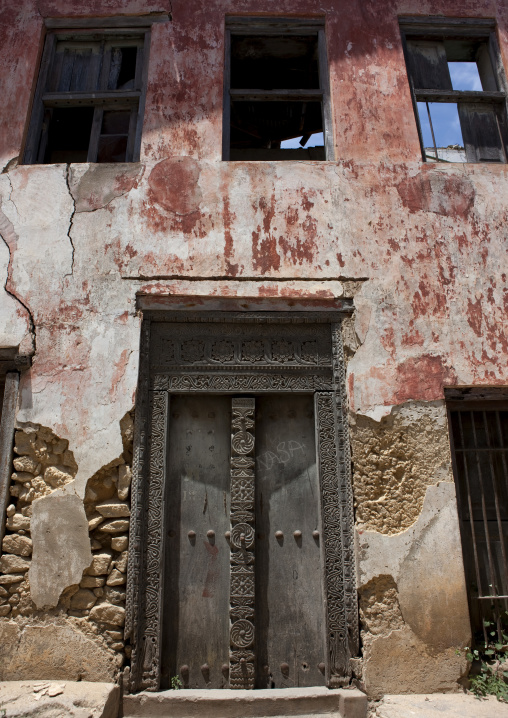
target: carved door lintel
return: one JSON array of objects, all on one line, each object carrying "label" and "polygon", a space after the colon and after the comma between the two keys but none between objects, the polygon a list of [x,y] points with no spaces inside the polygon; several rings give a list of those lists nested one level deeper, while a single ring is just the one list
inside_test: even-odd
[{"label": "carved door lintel", "polygon": [[[150,354],[154,339],[150,340],[151,325],[149,319],[143,322],[140,377],[135,427],[135,457],[133,470],[131,527],[130,531],[126,635],[132,646],[130,690],[159,690],[164,538],[165,467],[169,400],[171,392],[247,393],[297,391],[314,394],[318,461],[321,485],[321,506],[324,546],[328,649],[327,684],[334,686],[348,683],[350,675],[349,658],[358,654],[358,624],[356,602],[353,537],[353,516],[345,385],[345,374],[340,322],[336,316],[328,325],[329,359],[323,356],[322,325],[318,333],[307,318],[300,326],[294,313],[290,321],[297,331],[287,331],[277,346],[275,337],[262,358],[259,342],[263,326],[253,317],[247,318],[243,337],[236,332],[229,345],[225,324],[209,322],[207,326],[220,335],[222,344],[207,342],[178,346],[175,353],[179,361],[189,360],[187,366],[169,366],[162,371]],[[233,503],[239,484],[235,480],[242,478],[244,489],[254,478],[250,452],[233,450],[231,456],[232,504],[232,550],[238,532],[239,550],[231,552],[231,583],[237,574],[247,580],[250,569],[247,538],[254,529],[254,513],[245,501]],[[237,682],[237,687],[254,687],[249,672],[254,660],[252,648],[254,625],[252,620],[254,589],[250,594],[231,591],[231,640],[230,677]],[[254,445],[253,424],[248,426],[255,399],[233,399],[232,445],[238,435]],[[234,354],[219,371],[209,364],[223,351],[230,357]],[[258,351],[260,364],[269,362],[270,366],[246,367],[243,357],[255,360]],[[180,325],[165,329],[166,334],[177,337]],[[153,398],[149,409],[147,402],[149,392]],[[251,528],[237,529],[241,523]],[[319,349],[314,353],[313,341]]]}]

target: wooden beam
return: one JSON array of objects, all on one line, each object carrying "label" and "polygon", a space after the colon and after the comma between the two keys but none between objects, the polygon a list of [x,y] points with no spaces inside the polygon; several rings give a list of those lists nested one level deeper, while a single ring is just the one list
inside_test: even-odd
[{"label": "wooden beam", "polygon": [[6,373],[4,395],[0,425],[0,545],[5,533],[6,511],[10,498],[9,492],[12,470],[13,448],[14,433],[19,387],[19,374],[15,372]]},{"label": "wooden beam", "polygon": [[316,34],[320,28],[324,27],[325,21],[325,17],[313,18],[280,18],[257,16],[238,16],[234,17],[226,17],[226,28],[233,34],[251,35],[292,34]]},{"label": "wooden beam", "polygon": [[484,31],[488,34],[489,30],[495,28],[497,22],[492,18],[454,18],[442,16],[427,17],[423,16],[403,16],[399,18],[399,23],[403,31],[407,33],[414,31],[421,33],[427,29],[436,29],[441,34],[449,31],[453,34],[454,31],[461,30],[466,30],[471,36],[477,30]]},{"label": "wooden beam", "polygon": [[503,92],[462,91],[425,89],[415,89],[415,94],[417,101],[440,102],[485,102],[490,104],[494,102],[501,103],[505,101],[505,93]]},{"label": "wooden beam", "polygon": [[81,104],[97,104],[100,102],[121,102],[125,104],[134,104],[139,101],[142,92],[138,90],[126,91],[116,91],[78,92],[67,92],[45,93],[42,98],[44,105],[48,107],[64,106],[71,104],[74,106]]},{"label": "wooden beam", "polygon": [[152,24],[168,22],[172,20],[171,14],[162,12],[160,13],[151,13],[147,15],[131,16],[97,17],[50,18],[46,18],[44,22],[47,29],[81,29],[124,28],[149,28]]},{"label": "wooden beam", "polygon": [[240,89],[230,89],[231,100],[239,101],[321,101],[324,93],[323,90],[308,90],[304,89],[286,90],[262,90]]}]

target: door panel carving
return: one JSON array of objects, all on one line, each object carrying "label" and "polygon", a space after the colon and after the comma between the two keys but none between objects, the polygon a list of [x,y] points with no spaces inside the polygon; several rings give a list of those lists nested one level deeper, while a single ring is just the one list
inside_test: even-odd
[{"label": "door panel carving", "polygon": [[196,314],[149,312],[143,320],[139,390],[143,395],[137,402],[126,637],[132,645],[130,690],[159,689],[162,663],[162,686],[167,686],[172,676],[180,674],[185,686],[192,687],[237,687],[307,685],[346,685],[350,680],[349,658],[358,654],[358,634],[353,545],[353,519],[343,353],[339,313],[248,313]]},{"label": "door panel carving", "polygon": [[231,620],[230,637],[230,688],[254,689],[255,668],[254,663],[254,654],[255,630],[254,626],[255,602],[255,574],[254,555],[255,533],[255,507],[254,503],[255,489],[254,454],[255,443],[254,432],[255,423],[254,418],[255,400],[251,398],[233,398],[232,403],[231,444],[231,530],[230,534],[231,554],[230,615]]}]

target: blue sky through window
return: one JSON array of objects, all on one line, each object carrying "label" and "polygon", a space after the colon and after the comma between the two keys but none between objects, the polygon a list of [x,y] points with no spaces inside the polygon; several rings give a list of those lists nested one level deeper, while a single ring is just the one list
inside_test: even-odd
[{"label": "blue sky through window", "polygon": [[476,62],[448,62],[449,71],[451,76],[452,86],[454,90],[465,91],[482,91],[482,86]]},{"label": "blue sky through window", "polygon": [[[324,146],[324,137],[322,132],[313,134],[305,145],[305,148],[313,147]],[[302,136],[284,141],[281,142],[281,149],[292,149],[301,148],[301,145],[299,143],[302,138]]]},{"label": "blue sky through window", "polygon": [[[458,112],[457,103],[429,103],[429,106],[435,137],[437,147],[447,147],[450,145],[458,145],[463,146],[463,141]],[[425,102],[419,102],[418,107],[424,143],[425,147],[433,147],[433,142],[427,110]]]},{"label": "blue sky through window", "polygon": [[[458,145],[463,148],[463,141],[458,112],[457,103],[428,103],[437,147],[447,147],[451,145]],[[482,86],[476,62],[449,62],[448,65],[453,89],[460,91],[482,91]],[[425,102],[418,102],[418,108],[424,144],[426,148],[433,148],[433,141],[426,104]]]},{"label": "blue sky through window", "polygon": [[[437,147],[447,147],[454,145],[464,146],[460,124],[457,104],[453,102],[429,102],[429,109]],[[476,62],[448,62],[453,90],[465,91],[472,90],[478,92],[483,90]],[[427,109],[425,102],[418,102],[418,111],[423,138],[423,143],[427,148],[434,147]]]}]

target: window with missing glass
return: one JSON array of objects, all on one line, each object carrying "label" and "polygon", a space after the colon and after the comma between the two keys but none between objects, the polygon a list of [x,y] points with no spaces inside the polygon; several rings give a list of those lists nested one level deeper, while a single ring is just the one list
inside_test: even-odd
[{"label": "window with missing glass", "polygon": [[144,73],[147,63],[148,29],[115,28],[106,30],[94,29],[50,31],[46,37],[24,156],[24,164],[40,164],[83,162],[131,162],[139,159],[145,86]]},{"label": "window with missing glass", "polygon": [[478,19],[473,20],[434,18],[401,18],[401,26],[408,74],[424,160],[432,162],[506,162],[508,150],[507,100],[507,86],[495,33],[494,21]]},{"label": "window with missing glass", "polygon": [[310,19],[245,18],[228,18],[226,29],[223,142],[223,160],[322,160],[333,159],[333,143],[324,20]]}]

